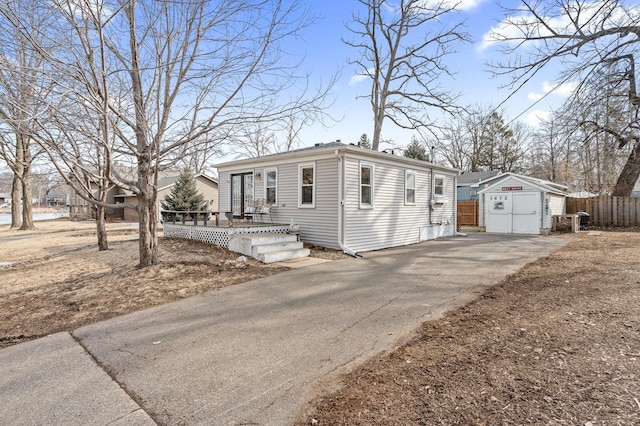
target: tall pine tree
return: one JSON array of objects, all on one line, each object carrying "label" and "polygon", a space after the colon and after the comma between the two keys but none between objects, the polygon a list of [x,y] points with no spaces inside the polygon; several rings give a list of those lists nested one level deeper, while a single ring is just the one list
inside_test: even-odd
[{"label": "tall pine tree", "polygon": [[363,147],[361,148],[371,149],[371,143],[366,133],[363,133],[360,138],[358,142],[358,146]]},{"label": "tall pine tree", "polygon": [[165,198],[161,204],[162,210],[177,211],[207,211],[207,204],[204,198],[204,195],[198,192],[195,179],[188,168],[183,169],[170,193]]},{"label": "tall pine tree", "polygon": [[424,161],[429,161],[429,157],[427,153],[426,149],[418,140],[415,136],[412,136],[410,144],[405,148],[404,152],[404,156],[410,158],[416,159]]}]

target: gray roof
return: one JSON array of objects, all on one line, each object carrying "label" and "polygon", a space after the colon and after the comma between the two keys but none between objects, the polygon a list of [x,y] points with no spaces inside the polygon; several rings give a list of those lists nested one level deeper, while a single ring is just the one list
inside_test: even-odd
[{"label": "gray roof", "polygon": [[457,186],[468,186],[474,183],[490,179],[502,173],[499,171],[481,171],[479,172],[467,172],[462,174],[458,176],[457,181]]},{"label": "gray roof", "polygon": [[486,183],[489,185],[479,192],[484,192],[489,188],[494,185],[496,185],[505,180],[511,177],[527,182],[532,185],[537,186],[549,192],[552,192],[564,195],[566,196],[567,186],[559,184],[549,181],[528,176],[521,175],[511,172],[507,172],[499,175],[495,177],[495,179],[490,178]]},{"label": "gray roof", "polygon": [[284,152],[251,158],[247,158],[216,164],[215,167],[221,168],[233,166],[236,167],[241,166],[253,167],[262,162],[277,160],[287,160],[294,159],[308,155],[313,157],[316,153],[329,152],[337,150],[365,155],[377,158],[421,166],[440,170],[444,172],[453,173],[457,174],[458,170],[453,168],[420,160],[397,155],[383,151],[381,152],[361,147],[354,144],[345,144],[337,140],[337,141],[325,143],[318,143],[312,146]]}]

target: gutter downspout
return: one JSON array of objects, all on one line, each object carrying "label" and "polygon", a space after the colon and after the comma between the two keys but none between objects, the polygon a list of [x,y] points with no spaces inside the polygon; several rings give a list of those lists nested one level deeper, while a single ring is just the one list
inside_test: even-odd
[{"label": "gutter downspout", "polygon": [[430,150],[430,159],[431,163],[430,172],[430,183],[429,206],[429,225],[432,226],[433,224],[432,220],[434,205],[434,200],[433,196],[434,190],[434,173],[433,166],[435,163],[434,155],[435,151],[435,147],[433,145]]},{"label": "gutter downspout", "polygon": [[344,192],[345,192],[344,188],[345,184],[344,179],[345,174],[344,167],[345,169],[344,155],[339,150],[335,150],[335,155],[338,160],[338,242],[337,240],[338,245],[343,252],[353,257],[363,257],[356,252],[356,251],[349,248],[344,245],[345,226],[344,215]]}]

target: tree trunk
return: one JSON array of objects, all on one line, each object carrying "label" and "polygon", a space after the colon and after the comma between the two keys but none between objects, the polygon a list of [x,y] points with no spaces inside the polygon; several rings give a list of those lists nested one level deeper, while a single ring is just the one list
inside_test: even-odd
[{"label": "tree trunk", "polygon": [[139,198],[139,203],[137,208],[139,219],[139,244],[140,260],[139,267],[145,267],[157,264],[157,224],[155,202],[154,197],[149,194],[145,194]]},{"label": "tree trunk", "polygon": [[157,210],[156,206],[157,190],[155,186],[149,183],[149,179],[151,175],[148,161],[141,160],[138,165],[138,186],[142,191],[138,198],[138,202],[137,211],[139,219],[139,244],[140,260],[139,267],[145,267],[157,264]]},{"label": "tree trunk", "polygon": [[372,150],[377,151],[379,150],[379,146],[382,126],[384,118],[384,111],[380,109],[374,111],[374,130],[371,148]]},{"label": "tree trunk", "polygon": [[637,141],[634,146],[623,169],[618,178],[612,195],[627,197],[631,196],[632,191],[640,176],[640,141]]},{"label": "tree trunk", "polygon": [[33,205],[31,181],[31,157],[28,145],[28,141],[24,141],[22,145],[24,152],[24,164],[22,178],[22,198],[23,202],[22,211],[22,223],[21,230],[30,230],[35,229],[33,218]]},{"label": "tree trunk", "polygon": [[105,218],[106,208],[101,206],[97,206],[96,215],[97,213],[96,222],[97,231],[98,249],[99,251],[103,251],[108,250],[108,240],[107,235]]},{"label": "tree trunk", "polygon": [[12,204],[11,205],[11,229],[15,229],[19,228],[22,224],[21,210],[22,190],[22,184],[20,179],[14,172],[11,195]]}]

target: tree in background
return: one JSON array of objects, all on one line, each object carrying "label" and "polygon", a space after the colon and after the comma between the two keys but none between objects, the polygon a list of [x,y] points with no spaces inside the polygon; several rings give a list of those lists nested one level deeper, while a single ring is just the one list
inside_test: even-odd
[{"label": "tree in background", "polygon": [[[50,85],[43,85],[44,62],[41,53],[51,53],[55,47],[55,43],[36,31],[29,31],[30,28],[47,27],[52,17],[51,12],[45,8],[40,8],[40,3],[36,0],[3,0],[0,5],[0,154],[13,173],[13,184],[11,192],[12,202],[11,212],[12,216],[11,228],[26,230],[34,229],[32,202],[32,168],[39,151],[30,133],[34,120],[47,121],[45,100],[50,90]],[[30,46],[30,40],[34,40],[41,44],[43,51],[39,52]],[[21,11],[22,22],[8,18],[15,11]]]},{"label": "tree in background", "polygon": [[[489,171],[496,170],[503,172],[518,172],[522,170],[521,163],[524,157],[524,152],[523,145],[516,137],[514,130],[504,123],[504,119],[501,114],[494,111],[484,120],[481,138],[481,144],[483,148],[479,153],[479,161],[478,165],[481,170]],[[526,132],[522,128],[519,137],[525,137]]]},{"label": "tree in background", "polygon": [[619,174],[612,195],[629,196],[640,175],[640,100],[636,88],[635,60],[640,51],[640,29],[637,4],[620,0],[601,1],[569,0],[521,0],[519,8],[506,10],[507,18],[492,31],[491,42],[500,43],[508,60],[494,65],[494,73],[511,77],[510,87],[516,92],[550,64],[560,64],[563,71],[558,75],[557,85],[572,84],[578,86],[569,104],[575,105],[574,116],[581,116],[586,109],[601,105],[603,99],[618,99],[623,120],[614,119],[607,113],[581,121],[579,125],[601,135],[608,135],[616,140],[619,149],[626,153],[627,159]]},{"label": "tree in background", "polygon": [[424,161],[429,161],[429,156],[425,147],[423,143],[418,140],[415,135],[412,137],[410,142],[404,150],[403,157],[411,158]]},{"label": "tree in background", "polygon": [[374,125],[372,143],[372,149],[378,151],[380,142],[383,123],[386,117],[400,127],[408,129],[427,129],[434,125],[425,111],[433,108],[450,113],[459,110],[455,105],[457,96],[450,91],[443,88],[442,78],[451,74],[444,59],[453,52],[456,44],[467,40],[468,36],[463,30],[463,23],[446,26],[443,19],[456,11],[458,3],[447,0],[426,1],[422,0],[357,0],[364,9],[362,14],[353,13],[352,21],[346,27],[353,35],[353,39],[342,41],[358,51],[361,57],[349,62],[359,68],[359,74],[371,80],[370,94],[362,97],[369,99],[372,108]]},{"label": "tree in background", "polygon": [[491,107],[474,106],[469,108],[463,113],[452,119],[444,126],[438,139],[439,151],[450,166],[470,172],[499,170],[503,172],[520,172],[524,170],[524,162],[526,149],[530,131],[527,127],[517,121],[508,125],[504,121],[503,115]]},{"label": "tree in background", "polygon": [[372,149],[370,140],[366,133],[363,133],[360,138],[358,142],[358,146],[359,146],[366,149]]},{"label": "tree in background", "polygon": [[161,203],[162,210],[177,211],[206,211],[208,206],[203,194],[198,191],[195,178],[188,168],[184,168],[178,177],[173,188]]}]

